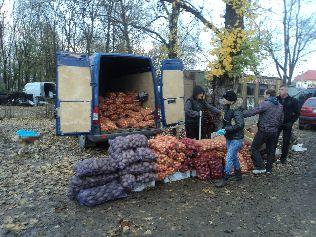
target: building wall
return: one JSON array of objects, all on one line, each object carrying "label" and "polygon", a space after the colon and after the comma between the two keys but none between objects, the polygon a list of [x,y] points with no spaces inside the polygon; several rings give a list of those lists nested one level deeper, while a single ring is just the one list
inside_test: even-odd
[{"label": "building wall", "polygon": [[311,81],[309,80],[305,81],[297,81],[296,83],[296,87],[299,88],[305,89],[309,88],[316,87],[316,80]]}]

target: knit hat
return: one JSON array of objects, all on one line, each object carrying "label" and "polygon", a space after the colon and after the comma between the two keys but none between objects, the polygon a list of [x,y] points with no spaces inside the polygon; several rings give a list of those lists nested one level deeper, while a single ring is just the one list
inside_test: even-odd
[{"label": "knit hat", "polygon": [[227,101],[234,102],[237,100],[237,96],[235,92],[231,90],[229,90],[225,92],[223,96],[223,99],[224,97]]},{"label": "knit hat", "polygon": [[205,90],[200,86],[195,86],[193,90],[193,97],[196,97],[197,95],[205,93]]}]

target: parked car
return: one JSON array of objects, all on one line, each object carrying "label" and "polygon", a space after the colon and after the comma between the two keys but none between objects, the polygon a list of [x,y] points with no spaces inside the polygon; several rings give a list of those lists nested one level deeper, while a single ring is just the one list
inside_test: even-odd
[{"label": "parked car", "polygon": [[308,88],[310,89],[306,89],[301,91],[296,95],[293,97],[296,98],[298,100],[300,108],[301,108],[307,99],[311,97],[316,97],[316,88]]},{"label": "parked car", "polygon": [[[129,54],[97,53],[90,57],[83,54],[76,54],[65,52],[59,52],[57,56],[56,99],[56,131],[57,135],[68,136],[72,135],[79,137],[79,143],[82,148],[120,136],[125,136],[131,134],[143,134],[147,136],[155,135],[161,131],[161,127],[175,124],[184,121],[184,103],[183,64],[181,60],[175,59],[170,59],[162,61],[161,70],[161,76],[157,77],[156,72],[150,57]],[[144,106],[155,111],[155,127],[140,129],[136,128],[120,129],[109,132],[101,130],[100,121],[99,98],[104,96],[110,92],[130,92],[128,91],[139,92],[143,91],[149,94]]]},{"label": "parked car", "polygon": [[305,125],[308,124],[312,125],[316,125],[316,97],[312,97],[308,99],[307,99],[305,103],[303,105],[300,112],[299,123],[299,129],[304,129]]}]

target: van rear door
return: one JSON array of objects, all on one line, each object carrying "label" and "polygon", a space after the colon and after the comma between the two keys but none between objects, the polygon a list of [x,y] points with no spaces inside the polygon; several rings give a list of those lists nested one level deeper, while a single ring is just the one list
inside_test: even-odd
[{"label": "van rear door", "polygon": [[56,109],[57,113],[56,120],[56,131],[57,135],[78,135],[89,134],[91,130],[92,118],[91,119],[92,103],[92,96],[91,75],[89,61],[89,57],[86,55],[82,55],[62,52],[57,54],[57,69],[56,92]]},{"label": "van rear door", "polygon": [[161,90],[160,96],[162,121],[164,126],[176,124],[184,121],[184,96],[183,65],[182,61],[178,59],[167,59],[162,61],[161,69],[160,84],[161,85],[160,92]]}]

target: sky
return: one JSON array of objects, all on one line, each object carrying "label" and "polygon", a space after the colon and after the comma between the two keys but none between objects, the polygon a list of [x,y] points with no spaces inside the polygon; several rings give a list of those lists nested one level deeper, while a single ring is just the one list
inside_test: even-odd
[{"label": "sky", "polygon": [[[203,13],[205,17],[212,22],[217,26],[223,26],[223,20],[225,5],[221,0],[191,0],[193,6],[203,6]],[[282,30],[282,13],[283,9],[282,0],[259,0],[259,4],[265,9],[271,8],[272,12],[268,17],[268,24],[275,29]],[[208,51],[209,52],[212,47],[210,42],[211,36],[211,31],[202,31],[200,34],[200,39],[204,53],[197,55],[199,63],[196,65],[194,69],[205,70],[206,67],[210,59]],[[308,70],[316,70],[316,51],[303,59],[297,66],[294,73],[294,77]],[[267,76],[278,76],[274,63],[272,59],[268,58],[261,63],[261,71],[262,75]],[[302,15],[307,16],[312,14],[316,14],[316,0],[303,0],[302,11]],[[13,0],[4,0],[4,9],[9,12],[12,8],[12,4]],[[142,45],[145,45],[145,49],[150,50],[153,46],[152,42],[149,40]],[[183,13],[183,18],[189,22],[191,18],[192,20],[190,13]],[[316,40],[313,45],[316,50]]]}]

